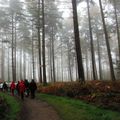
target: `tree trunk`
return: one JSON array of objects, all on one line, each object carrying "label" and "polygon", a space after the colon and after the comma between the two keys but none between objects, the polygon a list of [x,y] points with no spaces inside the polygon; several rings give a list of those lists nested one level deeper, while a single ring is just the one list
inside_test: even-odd
[{"label": "tree trunk", "polygon": [[110,72],[112,80],[115,81],[116,80],[115,77],[113,65],[111,51],[110,46],[109,39],[106,26],[104,15],[103,10],[102,4],[101,0],[99,0],[100,7],[102,20],[103,24],[103,26],[105,37],[107,49],[109,62],[110,68]]},{"label": "tree trunk", "polygon": [[4,60],[5,56],[4,53],[5,55],[4,48],[4,44],[3,46],[4,42],[3,40],[2,43],[2,49],[1,62],[1,77],[4,82],[4,69],[5,65],[4,67]]},{"label": "tree trunk", "polygon": [[75,57],[74,59],[76,72],[76,82],[78,79],[78,67],[77,62],[77,58]]},{"label": "tree trunk", "polygon": [[85,82],[84,73],[83,65],[82,56],[81,48],[80,41],[79,33],[78,22],[77,11],[76,0],[72,0],[73,13],[73,17],[74,29],[75,43],[76,53],[77,58],[78,70],[79,81],[84,82]]},{"label": "tree trunk", "polygon": [[24,79],[26,79],[26,54],[24,49],[24,59],[23,57],[24,61]]},{"label": "tree trunk", "polygon": [[53,65],[52,63],[53,67],[52,65],[53,69],[53,78],[54,84],[56,82],[56,78],[55,69],[55,63],[54,50],[54,32],[53,34],[54,31],[52,26],[52,59]]},{"label": "tree trunk", "polygon": [[86,59],[86,77],[88,81],[89,78],[89,72],[88,59],[88,50],[86,48],[86,57],[85,55]]},{"label": "tree trunk", "polygon": [[47,47],[48,59],[48,65],[49,65],[48,69],[48,73],[49,83],[51,80],[51,74],[50,61],[50,43],[48,43]]},{"label": "tree trunk", "polygon": [[17,38],[16,25],[16,19],[15,22],[15,35],[14,48],[14,70],[15,74],[14,72],[14,78],[16,82],[16,42]]},{"label": "tree trunk", "polygon": [[42,51],[43,55],[42,53],[43,57],[43,83],[46,84],[47,84],[46,75],[46,60],[45,56],[46,58],[45,53],[45,25],[44,12],[44,0],[42,0]]},{"label": "tree trunk", "polygon": [[49,75],[49,81],[53,82],[52,81],[52,77],[53,79],[52,74],[52,66],[51,53],[51,48],[52,50],[51,45],[51,41],[52,41],[50,36],[50,40],[48,44],[48,45],[47,49],[48,47],[48,59],[49,67],[48,71]]},{"label": "tree trunk", "polygon": [[14,66],[15,64],[14,61],[15,63],[14,58],[14,46],[15,48],[14,43],[14,16],[12,12],[12,75],[13,81],[17,81],[15,79],[15,66]]},{"label": "tree trunk", "polygon": [[32,24],[32,76],[33,74],[32,79],[36,80],[35,79],[35,68],[34,55],[34,45],[33,32],[33,21]]},{"label": "tree trunk", "polygon": [[22,47],[20,50],[20,79],[22,79]]},{"label": "tree trunk", "polygon": [[62,43],[62,38],[61,40],[61,76],[62,76],[61,80],[63,83],[63,56]]},{"label": "tree trunk", "polygon": [[10,60],[9,53],[9,45],[8,47],[8,81],[10,81],[10,69],[9,58]]},{"label": "tree trunk", "polygon": [[68,69],[69,73],[71,82],[73,81],[72,75],[71,64],[70,49],[69,42],[69,37],[68,39],[67,47],[68,49],[68,65],[69,71]]},{"label": "tree trunk", "polygon": [[38,0],[38,27],[37,25],[38,31],[38,37],[39,51],[39,82],[42,83],[42,69],[41,65],[42,67],[41,60],[41,43],[40,30],[40,0]]},{"label": "tree trunk", "polygon": [[120,35],[119,26],[117,13],[116,2],[116,0],[113,0],[114,6],[114,11],[116,23],[117,36],[118,42],[119,55],[119,61],[120,59]]},{"label": "tree trunk", "polygon": [[97,33],[96,32],[97,40],[97,44],[98,50],[98,54],[99,66],[99,76],[100,80],[103,80],[102,75],[102,68],[101,57],[101,53],[100,46],[99,37],[98,30],[96,31]]},{"label": "tree trunk", "polygon": [[87,3],[88,15],[89,26],[90,38],[91,49],[92,63],[93,75],[93,79],[96,80],[98,79],[97,76],[96,70],[97,71],[96,67],[95,58],[94,47],[93,38],[92,29],[91,22],[90,9],[89,0],[87,0]]}]

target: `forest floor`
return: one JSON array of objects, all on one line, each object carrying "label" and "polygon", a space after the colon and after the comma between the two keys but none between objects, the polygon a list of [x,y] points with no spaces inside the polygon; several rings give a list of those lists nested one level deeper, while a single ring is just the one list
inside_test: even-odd
[{"label": "forest floor", "polygon": [[23,106],[22,110],[20,114],[20,120],[60,120],[60,119],[56,111],[49,105],[45,102],[39,100],[27,98],[25,98],[25,100],[23,102]]}]

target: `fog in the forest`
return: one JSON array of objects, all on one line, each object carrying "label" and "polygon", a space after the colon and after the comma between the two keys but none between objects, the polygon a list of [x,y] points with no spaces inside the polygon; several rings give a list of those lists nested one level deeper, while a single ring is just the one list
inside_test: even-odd
[{"label": "fog in the forest", "polygon": [[[27,79],[29,80],[34,79],[39,82],[44,82],[69,81],[75,81],[84,78],[81,76],[85,76],[85,80],[110,80],[119,79],[120,65],[120,5],[120,0],[76,0],[77,14],[75,14],[74,6],[74,2],[71,0],[13,0],[0,0],[0,79],[2,80],[9,81],[13,80],[17,81],[21,79]],[[79,33],[77,34],[77,26],[79,29]],[[77,23],[76,17],[78,21],[78,25],[74,24]],[[76,45],[80,43],[80,45]],[[79,65],[79,61],[81,62]]]}]

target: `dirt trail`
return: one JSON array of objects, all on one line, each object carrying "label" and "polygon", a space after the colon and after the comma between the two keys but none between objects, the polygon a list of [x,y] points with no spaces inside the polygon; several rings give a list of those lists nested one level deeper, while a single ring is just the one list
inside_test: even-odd
[{"label": "dirt trail", "polygon": [[26,98],[23,102],[23,109],[20,116],[21,116],[20,120],[60,120],[59,116],[58,116],[56,111],[50,106],[45,102],[39,101],[40,100]]}]

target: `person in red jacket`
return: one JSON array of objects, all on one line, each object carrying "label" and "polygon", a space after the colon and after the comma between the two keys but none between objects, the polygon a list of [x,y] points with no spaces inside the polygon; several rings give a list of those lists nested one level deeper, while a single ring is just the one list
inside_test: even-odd
[{"label": "person in red jacket", "polygon": [[12,95],[13,96],[14,96],[15,86],[16,88],[15,83],[13,80],[10,86],[10,88]]},{"label": "person in red jacket", "polygon": [[19,84],[19,89],[20,95],[22,100],[24,100],[24,96],[25,88],[25,84],[23,80],[21,80]]}]

